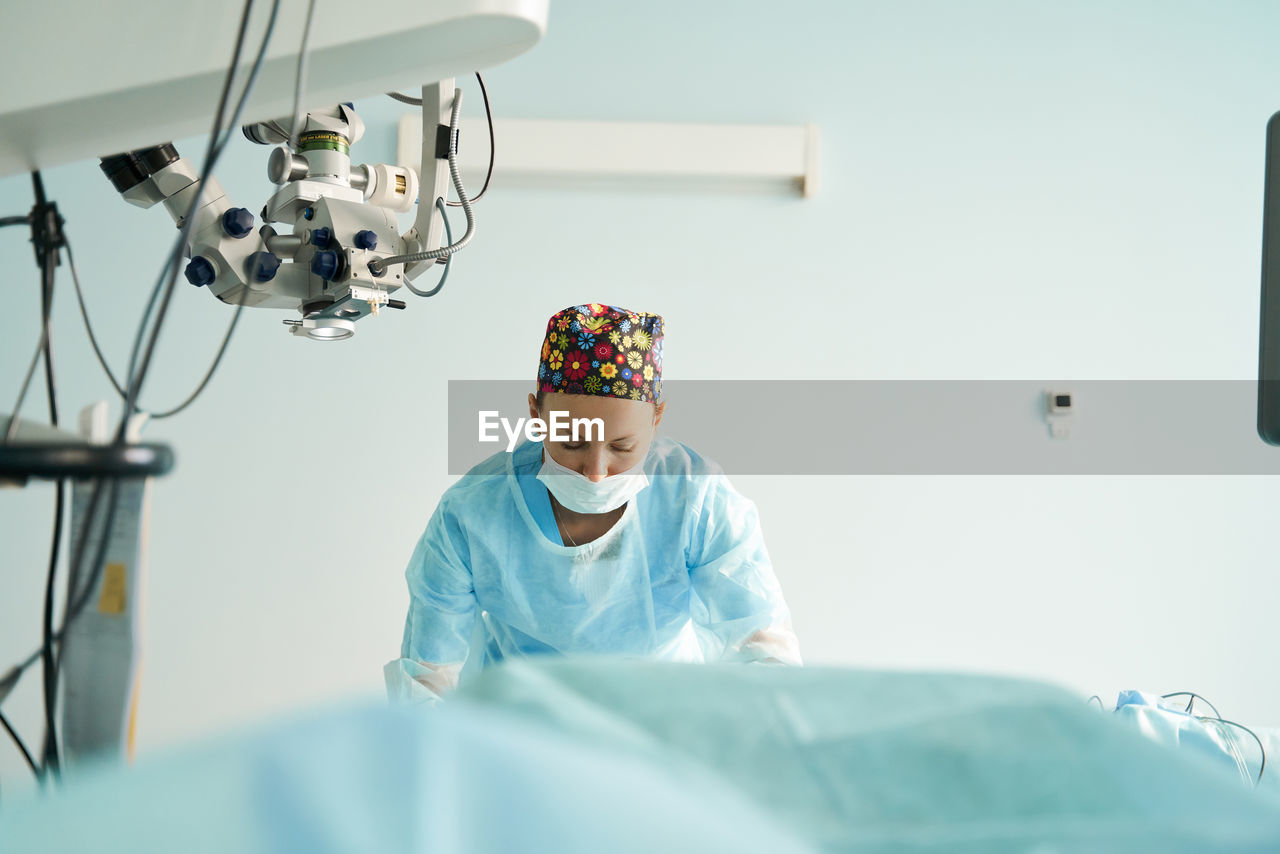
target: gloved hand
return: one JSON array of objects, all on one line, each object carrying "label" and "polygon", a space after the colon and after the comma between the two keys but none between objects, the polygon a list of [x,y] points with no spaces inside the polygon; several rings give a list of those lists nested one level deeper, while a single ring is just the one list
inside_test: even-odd
[{"label": "gloved hand", "polygon": [[389,700],[394,703],[423,704],[435,704],[457,687],[462,664],[432,664],[404,658],[398,658],[387,663],[384,667],[384,676]]}]

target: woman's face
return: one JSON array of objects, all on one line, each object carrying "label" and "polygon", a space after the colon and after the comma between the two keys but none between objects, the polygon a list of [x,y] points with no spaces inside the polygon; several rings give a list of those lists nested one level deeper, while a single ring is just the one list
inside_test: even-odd
[{"label": "woman's face", "polygon": [[536,395],[529,394],[529,415],[549,422],[552,411],[569,413],[560,420],[600,419],[604,422],[603,442],[594,431],[589,439],[580,434],[579,441],[554,441],[549,437],[543,442],[544,450],[558,463],[595,481],[627,471],[643,460],[651,445],[656,427],[661,420],[665,405],[600,396],[559,393],[546,393],[543,398],[543,407],[538,409]]}]

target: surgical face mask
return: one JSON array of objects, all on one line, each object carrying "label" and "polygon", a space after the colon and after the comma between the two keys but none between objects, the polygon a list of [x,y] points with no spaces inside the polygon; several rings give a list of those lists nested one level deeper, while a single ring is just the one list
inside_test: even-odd
[{"label": "surgical face mask", "polygon": [[648,478],[643,472],[643,460],[632,468],[619,474],[606,477],[598,482],[593,482],[586,476],[558,463],[544,450],[544,461],[537,478],[544,484],[560,504],[574,512],[588,514],[600,514],[609,512],[622,506],[649,484]]}]

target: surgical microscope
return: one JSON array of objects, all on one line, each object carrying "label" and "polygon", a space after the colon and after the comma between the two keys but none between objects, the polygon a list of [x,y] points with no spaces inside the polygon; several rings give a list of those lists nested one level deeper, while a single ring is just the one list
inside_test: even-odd
[{"label": "surgical microscope", "polygon": [[[341,340],[353,336],[356,322],[385,308],[405,309],[406,303],[392,295],[425,271],[445,262],[471,240],[475,222],[456,164],[460,92],[449,79],[423,87],[423,170],[429,182],[423,193],[419,173],[410,167],[380,164],[352,166],[350,149],[364,134],[364,124],[350,103],[308,113],[296,120],[288,118],[245,125],[242,133],[254,143],[275,146],[268,161],[268,177],[278,188],[257,214],[232,202],[214,177],[201,184],[199,170],[168,143],[101,158],[101,167],[126,202],[146,209],[162,202],[179,228],[196,194],[201,195],[189,233],[185,279],[193,286],[207,288],[218,300],[233,305],[297,310],[301,318],[284,320],[292,333],[315,340]],[[467,230],[456,242],[444,247],[444,204],[450,180],[466,214]],[[415,226],[400,235],[396,216],[418,204]]]}]

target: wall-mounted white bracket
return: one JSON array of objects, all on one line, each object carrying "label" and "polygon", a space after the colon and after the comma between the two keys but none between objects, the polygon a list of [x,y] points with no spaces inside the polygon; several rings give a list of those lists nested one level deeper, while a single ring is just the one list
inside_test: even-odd
[{"label": "wall-mounted white bracket", "polygon": [[[642,188],[683,188],[693,191],[752,191],[797,193],[809,199],[817,193],[819,178],[819,131],[817,125],[750,125],[496,119],[493,124],[497,150],[493,181],[507,186]],[[458,159],[470,192],[477,193],[489,160],[488,128],[482,117],[462,120]],[[418,169],[421,149],[421,118],[416,112],[401,117],[398,129],[398,164]]]}]

